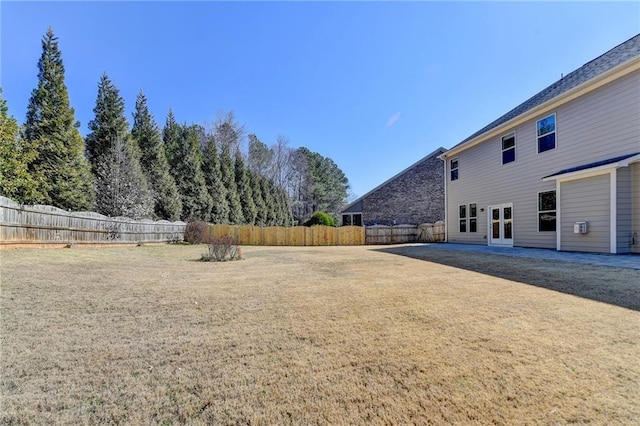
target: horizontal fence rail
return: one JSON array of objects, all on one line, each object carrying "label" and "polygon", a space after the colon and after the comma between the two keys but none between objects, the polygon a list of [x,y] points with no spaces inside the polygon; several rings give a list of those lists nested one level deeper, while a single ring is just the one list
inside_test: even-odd
[{"label": "horizontal fence rail", "polygon": [[244,225],[233,225],[215,224],[209,226],[208,231],[209,235],[218,238],[227,236],[233,238],[241,245],[288,246],[328,246],[351,245],[365,245],[365,228],[354,226],[336,227],[320,226],[306,227],[302,226],[290,227],[281,227],[277,226],[263,227]]},{"label": "horizontal fence rail", "polygon": [[138,220],[122,217],[109,217],[93,212],[69,212],[52,206],[36,205],[21,205],[5,197],[0,196],[0,245],[33,244],[52,244],[141,243],[182,241],[186,223],[163,221]]}]

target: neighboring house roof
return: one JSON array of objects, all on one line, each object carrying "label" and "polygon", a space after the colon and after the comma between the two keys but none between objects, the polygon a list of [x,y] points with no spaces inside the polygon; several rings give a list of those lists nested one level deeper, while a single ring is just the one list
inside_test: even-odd
[{"label": "neighboring house roof", "polygon": [[559,176],[564,175],[571,173],[582,171],[621,162],[636,156],[640,156],[640,151],[635,153],[629,154],[595,162],[590,163],[574,167],[568,168],[547,176],[546,176],[541,179],[546,179]]},{"label": "neighboring house roof", "polygon": [[379,189],[403,174],[416,166],[432,157],[437,156],[447,151],[444,147],[440,147],[434,151],[413,164],[382,183],[362,196],[358,198],[343,208],[340,212],[349,212],[350,209],[358,203],[360,203],[364,198],[373,193]]},{"label": "neighboring house roof", "polygon": [[617,46],[562,78],[505,114],[451,148],[452,150],[527,112],[564,93],[640,55],[640,33],[625,42]]}]

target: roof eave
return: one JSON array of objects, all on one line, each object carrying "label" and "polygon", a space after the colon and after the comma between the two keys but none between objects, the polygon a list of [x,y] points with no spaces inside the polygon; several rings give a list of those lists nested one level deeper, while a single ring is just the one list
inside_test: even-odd
[{"label": "roof eave", "polygon": [[603,174],[622,167],[627,167],[632,163],[640,161],[640,154],[612,163],[586,169],[576,171],[553,175],[542,178],[542,182],[559,181],[567,181],[585,178],[588,177]]},{"label": "roof eave", "polygon": [[490,130],[463,144],[457,146],[440,155],[439,158],[443,160],[470,148],[502,134],[535,117],[555,109],[577,98],[593,91],[609,83],[634,72],[640,70],[640,56],[638,56],[605,72],[561,94]]}]

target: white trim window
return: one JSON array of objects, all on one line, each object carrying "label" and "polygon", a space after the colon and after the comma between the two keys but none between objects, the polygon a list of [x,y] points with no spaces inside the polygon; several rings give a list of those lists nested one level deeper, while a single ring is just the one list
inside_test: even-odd
[{"label": "white trim window", "polygon": [[459,205],[458,209],[459,215],[459,233],[468,232],[473,233],[477,232],[477,203],[471,203],[467,204]]},{"label": "white trim window", "polygon": [[459,232],[462,233],[466,233],[467,231],[467,206],[468,205],[464,204],[463,205],[459,205]]},{"label": "white trim window", "polygon": [[459,161],[457,157],[450,160],[450,179],[451,181],[458,180]]},{"label": "white trim window", "polygon": [[515,161],[515,132],[511,132],[501,138],[502,158],[502,165],[507,164]]},{"label": "white trim window", "polygon": [[541,232],[556,231],[556,216],[557,212],[556,205],[556,190],[551,191],[538,192],[538,231]]},{"label": "white trim window", "polygon": [[469,233],[473,233],[477,232],[477,203],[470,203],[468,207],[469,225]]},{"label": "white trim window", "polygon": [[556,147],[556,114],[554,113],[536,121],[537,141],[538,153],[540,153],[557,148]]}]

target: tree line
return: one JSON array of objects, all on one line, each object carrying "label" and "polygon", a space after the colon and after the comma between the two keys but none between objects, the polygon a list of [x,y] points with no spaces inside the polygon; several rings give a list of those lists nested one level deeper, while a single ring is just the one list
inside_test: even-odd
[{"label": "tree line", "polygon": [[290,148],[286,137],[279,136],[273,145],[268,146],[254,134],[247,134],[232,113],[220,115],[212,126],[179,123],[170,109],[161,129],[149,110],[147,98],[142,91],[137,95],[131,126],[125,115],[125,102],[106,72],[99,79],[93,119],[88,123],[89,134],[83,139],[70,102],[64,76],[65,71],[57,38],[50,27],[42,40],[42,54],[38,63],[38,83],[29,100],[25,122],[21,127],[9,113],[6,101],[0,96],[0,194],[25,204],[49,204],[67,210],[93,210],[108,216],[173,220],[203,220],[215,223],[248,224],[264,226],[302,224],[316,211],[325,211],[335,215],[346,202],[349,185],[348,179],[334,161],[304,147]]}]

